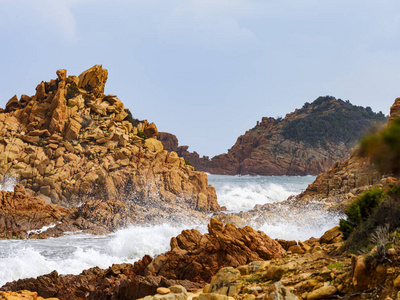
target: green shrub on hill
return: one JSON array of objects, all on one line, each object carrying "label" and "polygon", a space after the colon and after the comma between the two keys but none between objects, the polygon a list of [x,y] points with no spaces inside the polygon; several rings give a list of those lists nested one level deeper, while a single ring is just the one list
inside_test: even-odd
[{"label": "green shrub on hill", "polygon": [[372,157],[373,161],[377,165],[379,169],[385,173],[392,173],[396,175],[400,175],[400,118],[395,119],[382,130],[379,132],[366,136],[361,142],[361,150],[362,154]]},{"label": "green shrub on hill", "polygon": [[394,233],[400,226],[400,186],[393,185],[386,191],[379,189],[371,189],[360,196],[349,208],[346,212],[347,220],[340,220],[340,228],[346,240],[344,248],[352,252],[357,252],[368,247],[376,244],[376,232],[385,227],[388,233]]},{"label": "green shrub on hill", "polygon": [[349,101],[337,100],[330,95],[325,97],[320,97],[312,103],[306,103],[298,112],[299,114],[304,113],[308,114],[303,118],[297,119],[290,122],[283,128],[283,134],[286,139],[307,143],[313,146],[325,146],[327,142],[336,143],[356,144],[371,126],[371,122],[375,122],[382,123],[386,122],[386,118],[382,112],[374,113],[370,107],[364,108],[364,107],[352,105]]},{"label": "green shrub on hill", "polygon": [[344,239],[348,238],[356,226],[357,228],[361,223],[366,221],[371,214],[374,208],[378,206],[385,196],[383,189],[377,188],[375,189],[371,189],[363,193],[359,198],[354,201],[346,211],[347,220],[341,219],[340,222],[340,229],[343,233]]}]

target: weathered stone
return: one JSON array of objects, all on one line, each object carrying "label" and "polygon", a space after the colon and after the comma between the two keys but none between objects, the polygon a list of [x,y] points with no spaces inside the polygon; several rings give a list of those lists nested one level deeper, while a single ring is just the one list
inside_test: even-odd
[{"label": "weathered stone", "polygon": [[115,116],[114,121],[119,122],[123,121],[128,115],[125,111],[123,111],[121,112]]},{"label": "weathered stone", "polygon": [[101,65],[96,65],[91,68],[85,71],[79,75],[79,87],[93,93],[94,96],[97,97],[101,96],[104,92],[104,87],[107,79],[108,73],[107,69],[103,69]]},{"label": "weathered stone", "polygon": [[334,286],[326,286],[322,287],[313,291],[307,295],[307,300],[321,299],[325,299],[325,298],[335,294],[337,292],[337,288]]},{"label": "weathered stone", "polygon": [[157,289],[157,293],[161,295],[163,295],[167,294],[171,292],[170,289],[164,287],[160,287],[158,288]]},{"label": "weathered stone", "polygon": [[17,96],[15,95],[7,102],[5,110],[7,112],[13,111],[19,108],[20,108],[19,102]]},{"label": "weathered stone", "polygon": [[66,80],[67,76],[67,70],[63,69],[60,69],[56,71],[57,76],[60,81],[62,81]]},{"label": "weathered stone", "polygon": [[342,238],[342,233],[339,229],[339,226],[337,226],[325,232],[323,236],[321,236],[320,241],[321,244],[329,244],[337,242],[341,240]]},{"label": "weathered stone", "polygon": [[148,149],[148,150],[153,152],[158,153],[162,151],[163,151],[163,146],[161,142],[157,140],[152,138],[149,138],[145,140],[144,147]]}]

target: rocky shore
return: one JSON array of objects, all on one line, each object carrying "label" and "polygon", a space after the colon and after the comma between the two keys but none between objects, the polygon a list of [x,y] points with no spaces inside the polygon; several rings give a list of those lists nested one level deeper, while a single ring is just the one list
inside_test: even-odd
[{"label": "rocky shore", "polygon": [[138,299],[143,297],[147,300],[192,299],[204,300],[221,299],[287,299],[400,299],[397,294],[400,289],[400,268],[399,249],[393,248],[389,250],[391,264],[367,261],[363,255],[359,256],[345,253],[342,249],[341,233],[335,228],[327,232],[319,239],[313,238],[304,242],[272,240],[262,232],[258,232],[248,227],[240,229],[232,225],[223,226],[221,220],[211,219],[208,234],[202,235],[195,230],[186,230],[176,237],[171,239],[171,250],[154,258],[147,255],[133,265],[129,264],[114,265],[107,269],[94,268],[86,270],[78,275],[60,275],[55,271],[37,278],[24,279],[9,283],[2,287],[3,294],[23,290],[29,290],[36,293],[42,297],[62,299]]},{"label": "rocky shore", "polygon": [[[167,152],[156,138],[158,132],[156,124],[134,119],[131,113],[115,95],[104,95],[104,87],[109,73],[98,64],[78,76],[67,76],[66,70],[57,70],[57,79],[40,83],[36,88],[36,94],[32,96],[23,95],[18,99],[16,95],[8,101],[6,108],[0,110],[0,182],[13,175],[25,189],[27,194],[43,199],[46,203],[72,209],[68,211],[59,207],[45,206],[55,210],[54,214],[39,221],[31,220],[37,218],[34,206],[30,208],[24,199],[8,195],[7,199],[13,198],[13,204],[17,211],[19,205],[32,209],[32,213],[23,212],[19,221],[16,214],[10,219],[5,211],[0,219],[0,231],[2,236],[26,236],[26,230],[37,230],[66,219],[72,219],[76,226],[64,225],[70,228],[83,228],[91,232],[90,226],[81,220],[90,219],[99,226],[98,232],[108,232],[129,223],[164,222],[172,213],[189,220],[207,218],[207,213],[220,210],[214,188],[208,184],[206,173],[196,171],[174,152]],[[44,236],[60,235],[56,228]],[[43,202],[39,202],[35,199],[35,205],[44,206]],[[29,226],[16,225],[30,222]],[[20,200],[24,203],[16,204]]]},{"label": "rocky shore", "polygon": [[[400,300],[400,247],[396,240],[383,251],[380,242],[362,256],[344,252],[342,234],[336,226],[322,236],[304,241],[273,240],[265,233],[243,225],[250,220],[257,223],[257,218],[271,218],[279,216],[278,212],[289,208],[292,218],[301,218],[301,211],[306,206],[315,204],[317,210],[344,210],[364,191],[371,187],[383,187],[398,183],[397,179],[378,171],[370,159],[365,157],[357,148],[348,159],[334,165],[318,177],[304,192],[281,203],[260,205],[248,212],[233,214],[221,213],[214,188],[208,185],[206,174],[198,171],[180,156],[188,148],[177,148],[177,152],[164,150],[163,144],[170,148],[178,147],[177,141],[167,134],[158,135],[157,127],[152,123],[136,120],[115,95],[103,95],[108,72],[100,66],[95,66],[78,76],[67,76],[65,70],[57,70],[58,79],[38,84],[35,96],[12,97],[0,114],[0,171],[3,181],[9,176],[16,176],[20,184],[16,185],[13,192],[0,191],[0,238],[41,238],[56,237],[68,232],[106,234],[131,224],[161,223],[167,220],[172,224],[178,220],[209,220],[208,233],[203,234],[194,229],[184,231],[170,240],[170,250],[155,257],[147,255],[134,263],[115,264],[106,269],[96,267],[85,270],[78,275],[61,275],[54,271],[46,275],[9,282],[0,288],[0,299],[125,299],[170,300],[174,299],[215,300],[241,299],[245,300],[296,299],[371,299]],[[400,114],[400,97],[392,107],[390,121]],[[277,130],[281,121],[265,120],[263,125]],[[305,165],[295,163],[297,167],[306,172]],[[287,118],[298,118],[299,113],[295,112]]]}]

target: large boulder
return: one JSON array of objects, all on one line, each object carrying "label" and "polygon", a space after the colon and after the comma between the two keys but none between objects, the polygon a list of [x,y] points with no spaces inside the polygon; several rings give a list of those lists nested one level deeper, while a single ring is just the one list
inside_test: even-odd
[{"label": "large boulder", "polygon": [[107,70],[102,68],[102,65],[96,65],[91,68],[85,71],[79,75],[79,88],[82,88],[90,92],[96,97],[103,95],[104,91],[105,84],[107,80],[108,75],[108,71]]}]

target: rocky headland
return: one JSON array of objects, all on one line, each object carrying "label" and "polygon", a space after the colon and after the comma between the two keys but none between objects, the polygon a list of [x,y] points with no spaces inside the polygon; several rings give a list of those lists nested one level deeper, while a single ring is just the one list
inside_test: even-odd
[{"label": "rocky headland", "polygon": [[197,169],[214,174],[235,175],[317,175],[328,170],[334,163],[348,158],[361,137],[373,126],[380,126],[388,120],[382,113],[374,113],[371,109],[353,105],[349,102],[327,96],[320,97],[311,103],[307,103],[300,109],[288,114],[283,118],[264,117],[257,125],[238,138],[235,144],[229,149],[228,153],[215,156],[211,159],[205,156],[201,157],[195,152],[188,152],[188,146],[179,146],[175,136],[164,133],[160,138],[166,148],[175,151],[181,156],[192,163]]},{"label": "rocky headland", "polygon": [[[57,70],[57,79],[40,83],[36,88],[36,94],[32,96],[22,95],[19,99],[16,95],[8,101],[5,108],[0,110],[0,180],[4,180],[11,176],[16,177],[19,183],[24,186],[27,194],[42,199],[49,204],[69,208],[77,208],[75,215],[85,215],[85,209],[91,215],[96,211],[100,223],[104,221],[103,227],[115,229],[128,223],[161,222],[170,217],[171,213],[186,218],[192,214],[194,219],[206,218],[205,212],[220,210],[214,188],[208,185],[206,173],[196,171],[174,152],[164,151],[162,143],[156,139],[158,132],[156,124],[134,119],[131,113],[115,95],[104,95],[104,87],[109,73],[99,65],[95,65],[78,76],[67,76],[66,70]],[[18,232],[14,216],[12,223],[7,217],[2,217],[0,223],[3,236],[15,235],[26,236],[26,230],[29,226]],[[30,230],[40,229],[39,225],[47,226],[54,221],[60,222],[60,216],[67,212],[63,209],[49,205],[56,213],[36,226],[34,220],[30,225]],[[24,199],[8,195],[4,198],[12,199],[12,207],[18,208],[17,200],[22,200],[21,206],[26,206]],[[26,220],[35,219],[37,215],[33,213],[23,216]],[[105,221],[110,214],[110,221]]]},{"label": "rocky headland", "polygon": [[398,294],[400,287],[400,268],[399,251],[397,247],[389,249],[387,253],[390,263],[380,262],[377,248],[372,249],[369,260],[363,255],[358,256],[343,252],[341,233],[335,228],[328,231],[319,239],[313,238],[304,242],[272,240],[262,232],[258,232],[248,227],[240,229],[232,225],[223,226],[220,220],[211,219],[208,234],[202,235],[195,230],[186,230],[176,237],[171,239],[171,250],[154,258],[147,255],[134,264],[116,264],[107,269],[93,268],[84,271],[78,275],[59,275],[56,271],[36,278],[23,279],[8,283],[2,287],[3,294],[25,290],[42,297],[62,299],[133,299],[160,300],[179,299],[216,300],[242,299],[251,300],[274,299],[278,300],[313,299],[399,299]]}]

